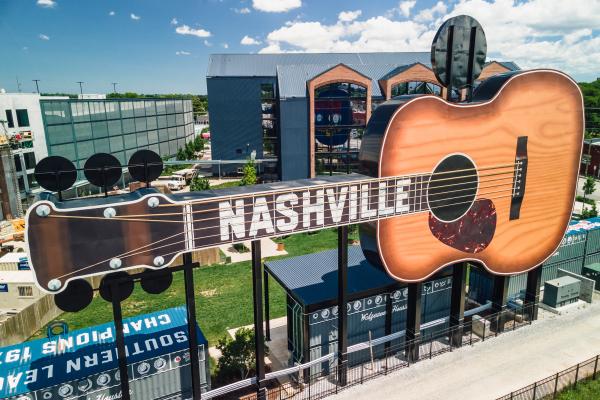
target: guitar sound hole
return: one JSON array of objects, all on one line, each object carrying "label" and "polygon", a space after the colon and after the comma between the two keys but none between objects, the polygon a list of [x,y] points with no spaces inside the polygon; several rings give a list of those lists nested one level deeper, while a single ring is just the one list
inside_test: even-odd
[{"label": "guitar sound hole", "polygon": [[474,163],[464,155],[455,154],[447,157],[436,167],[431,176],[428,187],[427,196],[428,203],[431,213],[439,220],[447,222],[456,220],[465,214],[471,207],[476,197],[478,185],[478,174]]}]

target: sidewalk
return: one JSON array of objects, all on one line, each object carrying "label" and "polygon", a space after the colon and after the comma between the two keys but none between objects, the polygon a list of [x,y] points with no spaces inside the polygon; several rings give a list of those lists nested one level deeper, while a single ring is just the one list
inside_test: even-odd
[{"label": "sidewalk", "polygon": [[329,398],[337,400],[374,399],[431,400],[436,399],[452,400],[479,399],[494,399],[544,378],[600,353],[600,302],[597,295],[594,304],[574,309],[563,315],[559,316],[544,314],[544,318],[531,325],[480,343],[447,353],[430,360],[426,360],[386,376],[373,379],[362,385],[358,385]]}]

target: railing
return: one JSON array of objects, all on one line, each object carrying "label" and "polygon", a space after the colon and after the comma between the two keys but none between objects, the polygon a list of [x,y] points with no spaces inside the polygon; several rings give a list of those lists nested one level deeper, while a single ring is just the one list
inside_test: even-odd
[{"label": "railing", "polygon": [[[350,387],[410,366],[414,363],[448,352],[459,346],[471,345],[488,340],[505,332],[515,330],[532,322],[528,317],[534,306],[521,307],[517,310],[508,309],[497,313],[489,313],[489,304],[470,312],[465,312],[465,321],[460,328],[441,328],[449,319],[444,318],[422,325],[424,332],[421,337],[411,340],[405,340],[405,331],[350,346],[341,363],[336,353],[332,353],[305,364],[297,365],[282,371],[277,371],[267,374],[262,386],[267,388],[267,400],[307,400],[320,399]],[[256,379],[252,378],[215,389],[202,395],[202,399],[238,399],[251,400],[256,399]],[[471,320],[475,312],[485,315],[482,319]],[[409,354],[416,356],[410,359]]]},{"label": "railing", "polygon": [[578,382],[590,379],[595,380],[598,372],[598,364],[600,355],[596,356],[532,384],[510,393],[497,399],[499,400],[511,400],[515,399],[524,400],[549,399],[555,399],[558,393],[570,387],[576,387]]}]

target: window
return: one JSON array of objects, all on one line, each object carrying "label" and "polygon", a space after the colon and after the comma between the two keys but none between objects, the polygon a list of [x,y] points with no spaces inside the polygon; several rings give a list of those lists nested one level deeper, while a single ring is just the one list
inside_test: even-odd
[{"label": "window", "polygon": [[31,286],[18,286],[18,296],[21,297],[33,297],[33,287]]},{"label": "window", "polygon": [[28,152],[23,154],[25,162],[26,169],[34,169],[36,164],[35,155],[35,153],[33,152]]},{"label": "window", "polygon": [[277,158],[278,156],[279,141],[278,137],[277,104],[274,85],[269,83],[270,84],[261,84],[261,112],[262,118],[263,154],[263,158]]},{"label": "window", "polygon": [[14,122],[13,117],[12,110],[5,110],[6,114],[7,122],[9,128],[14,128]]},{"label": "window", "polygon": [[16,171],[18,172],[22,171],[22,165],[21,167],[20,157],[18,154],[14,154],[14,160]]},{"label": "window", "polygon": [[17,109],[16,111],[18,126],[21,127],[29,127],[29,122],[28,113],[26,109]]}]

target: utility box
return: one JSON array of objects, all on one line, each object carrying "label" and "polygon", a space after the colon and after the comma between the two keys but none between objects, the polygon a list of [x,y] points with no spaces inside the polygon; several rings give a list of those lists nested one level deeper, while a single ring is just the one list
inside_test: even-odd
[{"label": "utility box", "polygon": [[579,297],[581,282],[573,277],[567,276],[562,277],[551,280],[545,282],[544,290],[543,303],[554,308],[558,308],[577,301]]},{"label": "utility box", "polygon": [[595,290],[600,290],[600,263],[593,263],[595,264],[588,265],[583,267],[582,271],[582,275],[595,281]]}]

